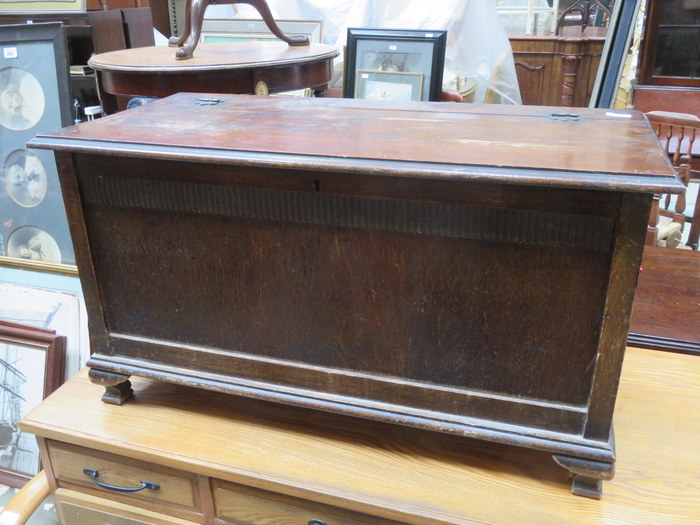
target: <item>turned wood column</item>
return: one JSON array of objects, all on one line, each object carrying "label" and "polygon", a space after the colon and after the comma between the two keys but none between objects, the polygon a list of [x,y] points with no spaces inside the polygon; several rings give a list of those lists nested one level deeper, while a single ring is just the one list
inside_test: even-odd
[{"label": "turned wood column", "polygon": [[574,105],[574,101],[578,67],[582,59],[582,55],[578,54],[568,54],[562,56],[562,84],[561,105],[567,107],[571,107]]}]

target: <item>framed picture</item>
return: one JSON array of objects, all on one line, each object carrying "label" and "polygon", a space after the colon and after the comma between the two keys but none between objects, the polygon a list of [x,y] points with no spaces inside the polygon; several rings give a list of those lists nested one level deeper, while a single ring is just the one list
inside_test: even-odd
[{"label": "framed picture", "polygon": [[0,374],[2,374],[2,386],[0,393],[0,483],[15,487],[20,487],[40,471],[39,450],[34,436],[20,431],[18,424],[20,419],[36,406],[62,383],[63,379],[66,337],[56,335],[55,331],[0,321]]},{"label": "framed picture", "polygon": [[421,101],[422,87],[424,75],[422,73],[390,72],[367,70],[358,70],[356,75],[357,83],[355,90],[356,98],[376,100],[397,101]]},{"label": "framed picture", "polygon": [[84,12],[86,9],[86,0],[0,0],[0,13],[25,13],[29,14],[50,13],[69,13]]},{"label": "framed picture", "polygon": [[[201,32],[200,43],[240,41],[280,41],[270,31],[265,22],[259,19],[204,19]],[[322,22],[318,20],[276,20],[277,24],[284,33],[289,34],[307,36],[311,43],[320,43],[322,36]]]},{"label": "framed picture", "polygon": [[[347,98],[373,98],[376,94],[371,88],[376,87],[389,96],[403,97],[407,93],[412,93],[410,100],[439,101],[441,97],[446,41],[446,31],[371,29],[348,28],[343,91],[343,96]],[[420,98],[414,98],[415,87],[420,77]],[[405,98],[395,98],[392,100],[405,100]]]},{"label": "framed picture", "polygon": [[60,23],[34,24],[0,26],[0,265],[15,266],[76,274],[74,255],[54,157],[51,151],[26,149],[25,144],[39,133],[55,130],[72,123],[69,82],[69,73],[64,32]]}]

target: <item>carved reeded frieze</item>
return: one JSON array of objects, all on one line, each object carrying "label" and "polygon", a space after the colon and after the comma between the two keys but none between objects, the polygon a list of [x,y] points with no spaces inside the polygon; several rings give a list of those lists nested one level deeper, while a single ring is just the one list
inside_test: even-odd
[{"label": "carved reeded frieze", "polygon": [[84,197],[89,204],[203,214],[211,214],[252,219],[354,228],[386,230],[396,232],[546,246],[563,246],[605,251],[609,251],[614,222],[612,218],[523,209],[510,209],[469,205],[361,197],[313,192],[299,192],[176,182],[106,177],[88,177],[83,182]]}]

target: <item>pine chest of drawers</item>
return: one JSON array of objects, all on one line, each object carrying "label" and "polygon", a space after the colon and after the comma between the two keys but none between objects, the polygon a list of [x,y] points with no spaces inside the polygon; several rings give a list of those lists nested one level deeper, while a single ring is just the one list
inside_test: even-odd
[{"label": "pine chest of drawers", "polygon": [[135,375],[300,406],[546,450],[574,474],[574,492],[599,496],[601,480],[613,476],[614,452],[611,423],[635,286],[653,192],[683,190],[641,113],[582,109],[562,114],[556,108],[431,104],[393,105],[360,101],[179,94],[143,107],[36,138],[31,145],[55,150],[88,311],[94,353],[89,363],[92,380],[107,387],[104,400],[120,404],[132,393],[126,378]]}]

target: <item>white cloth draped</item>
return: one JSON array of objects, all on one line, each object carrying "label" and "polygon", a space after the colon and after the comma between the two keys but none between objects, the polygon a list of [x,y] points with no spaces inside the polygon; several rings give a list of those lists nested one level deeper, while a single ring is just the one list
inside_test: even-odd
[{"label": "white cloth draped", "polygon": [[[457,77],[471,79],[476,83],[474,102],[484,102],[490,89],[500,102],[517,104],[521,102],[510,43],[494,6],[492,0],[344,0],[267,0],[275,19],[323,20],[323,42],[334,45],[341,51],[341,55],[335,62],[336,73],[332,85],[340,85],[342,73],[342,49],[346,42],[348,27],[367,28],[447,30],[447,43],[443,87],[454,90]],[[250,6],[238,4],[234,5],[214,5],[207,8],[206,18],[261,18],[256,10]]]}]

